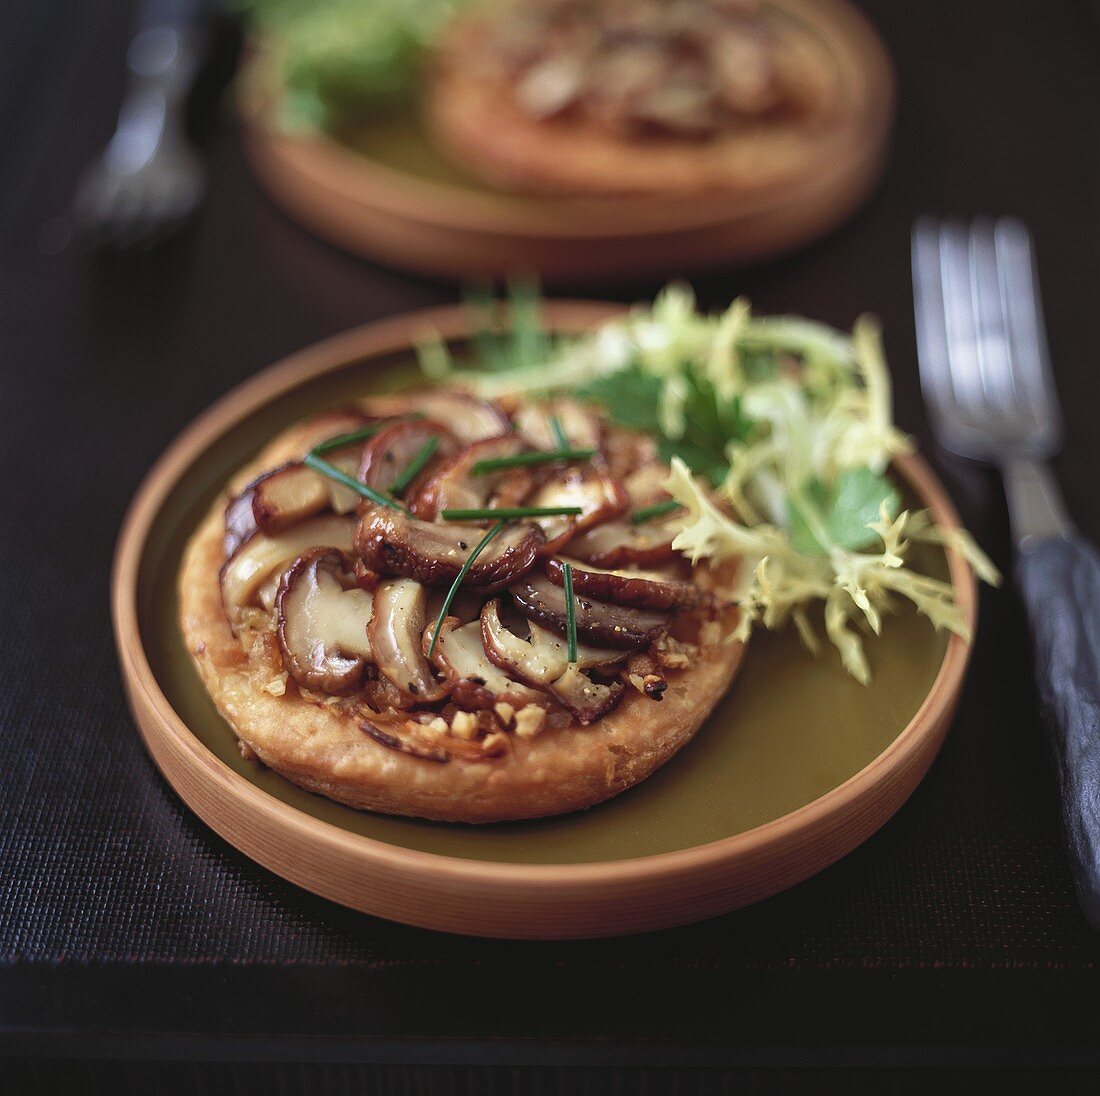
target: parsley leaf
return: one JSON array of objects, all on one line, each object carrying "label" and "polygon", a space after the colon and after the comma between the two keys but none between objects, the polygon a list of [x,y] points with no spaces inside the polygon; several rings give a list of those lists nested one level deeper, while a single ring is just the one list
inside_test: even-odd
[{"label": "parsley leaf", "polygon": [[644,370],[638,363],[634,362],[619,371],[598,377],[576,391],[579,399],[600,403],[614,421],[626,428],[659,435],[659,405],[663,384],[659,377]]},{"label": "parsley leaf", "polygon": [[579,398],[598,401],[616,423],[627,428],[646,432],[658,437],[660,458],[669,462],[674,455],[680,457],[694,473],[706,476],[715,487],[722,483],[729,469],[726,452],[729,442],[744,440],[752,426],[737,398],[722,399],[708,379],[691,370],[684,370],[681,375],[686,385],[683,408],[686,427],[682,438],[670,438],[663,435],[660,425],[660,405],[664,383],[661,378],[645,370],[636,362],[619,371],[595,379],[578,392]]},{"label": "parsley leaf", "polygon": [[857,550],[874,542],[877,535],[866,526],[878,520],[883,501],[891,518],[899,512],[900,500],[897,490],[887,478],[864,467],[843,471],[831,489],[815,477],[808,483],[798,499],[792,497],[788,501],[788,523],[792,547],[806,555],[827,555],[827,548],[819,540],[814,530],[821,528],[834,545],[847,550]]}]

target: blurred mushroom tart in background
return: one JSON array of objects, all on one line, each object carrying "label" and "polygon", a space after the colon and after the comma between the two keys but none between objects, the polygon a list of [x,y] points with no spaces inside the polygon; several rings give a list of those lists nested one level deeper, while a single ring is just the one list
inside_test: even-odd
[{"label": "blurred mushroom tart in background", "polygon": [[503,185],[546,193],[688,195],[779,182],[804,168],[836,113],[841,84],[828,48],[791,17],[757,0],[502,0],[474,7],[451,23],[438,43],[428,84],[427,112],[441,144],[471,170]]},{"label": "blurred mushroom tart in background", "polygon": [[691,738],[732,680],[744,645],[732,638],[739,610],[717,587],[736,567],[693,566],[673,548],[667,515],[677,507],[662,486],[670,472],[650,437],[611,425],[594,408],[569,400],[483,400],[459,389],[439,387],[379,399],[302,423],[275,439],[207,517],[188,547],[180,580],[182,631],[205,685],[247,751],[290,779],[349,805],[391,813],[474,822],[539,816],[587,807],[643,779]]}]

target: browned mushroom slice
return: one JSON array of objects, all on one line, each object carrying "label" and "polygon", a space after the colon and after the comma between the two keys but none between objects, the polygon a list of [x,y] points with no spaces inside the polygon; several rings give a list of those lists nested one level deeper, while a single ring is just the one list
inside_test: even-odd
[{"label": "browned mushroom slice", "polygon": [[251,489],[247,489],[227,502],[224,514],[225,531],[223,541],[225,557],[230,558],[244,542],[248,540],[256,531],[257,527],[253,511],[253,499]]},{"label": "browned mushroom slice", "polygon": [[658,454],[657,445],[649,435],[616,429],[606,432],[603,443],[603,454],[610,472],[616,476],[627,477],[635,470],[654,462]]},{"label": "browned mushroom slice", "polygon": [[[485,653],[492,662],[517,680],[537,688],[548,687],[561,678],[568,668],[568,653],[566,640],[532,622],[528,622],[529,635],[525,638],[515,633],[501,621],[499,599],[493,598],[483,607],[480,621],[482,643]],[[624,660],[628,656],[625,651],[578,644],[578,668],[583,669],[608,667]]]},{"label": "browned mushroom slice", "polygon": [[292,462],[273,470],[260,477],[251,486],[253,512],[258,528],[269,536],[274,536],[297,524],[330,508],[331,498],[326,478],[299,462]]},{"label": "browned mushroom slice", "polygon": [[[482,641],[482,622],[478,620],[462,625],[454,618],[449,618],[443,622],[432,659],[452,689],[452,698],[461,703],[460,694],[456,695],[454,688],[462,683],[469,683],[487,691],[495,702],[507,702],[517,709],[532,703],[546,703],[545,695],[512,678],[490,660]],[[423,638],[423,649],[426,655],[431,642],[435,624],[425,630]],[[480,701],[471,706],[479,707],[484,706]]]},{"label": "browned mushroom slice", "polygon": [[594,648],[583,644],[578,645],[578,662],[570,667],[565,640],[530,622],[530,638],[523,639],[504,626],[499,617],[499,602],[494,599],[483,608],[481,626],[484,651],[493,662],[521,681],[545,690],[580,722],[586,724],[602,717],[618,703],[623,693],[622,683],[601,684],[593,681],[582,671],[588,668],[607,667],[623,661],[628,656],[625,651]]},{"label": "browned mushroom slice", "polygon": [[413,513],[427,521],[435,520],[441,511],[452,509],[478,509],[490,506],[509,507],[519,505],[532,489],[534,478],[531,469],[521,467],[474,475],[474,467],[478,462],[515,456],[525,448],[521,439],[513,433],[476,442],[462,449],[440,466],[414,497],[411,493]]},{"label": "browned mushroom slice", "polygon": [[[582,595],[575,597],[575,615],[578,636],[588,643],[628,650],[647,646],[666,630],[670,622],[670,614],[620,606],[597,601]],[[564,590],[550,581],[546,574],[532,574],[526,576],[508,590],[522,613],[529,619],[560,635],[566,635],[566,602]]]},{"label": "browned mushroom slice", "polygon": [[628,520],[605,522],[583,532],[568,542],[569,556],[599,567],[614,569],[628,566],[653,567],[672,562],[680,558],[671,545],[675,534],[665,529],[663,520],[657,518],[650,522],[636,523]]},{"label": "browned mushroom slice", "polygon": [[631,507],[636,509],[671,498],[665,486],[670,476],[669,466],[661,462],[650,462],[634,469],[624,476],[623,483],[629,498]]},{"label": "browned mushroom slice", "polygon": [[342,551],[322,547],[305,551],[282,576],[275,604],[278,616],[277,637],[285,668],[298,684],[313,691],[336,695],[352,692],[360,685],[371,651],[367,631],[372,609],[372,595],[356,586],[350,560]]},{"label": "browned mushroom slice", "polygon": [[[431,586],[450,586],[473,549],[486,534],[485,528],[454,523],[433,523],[422,521],[390,508],[375,507],[365,514],[356,533],[355,546],[364,563],[381,574],[405,576]],[[506,528],[490,542],[478,556],[463,580],[463,587],[491,593],[509,585],[532,568],[543,542],[542,532],[534,525],[518,523]]]},{"label": "browned mushroom slice", "polygon": [[288,564],[308,549],[316,547],[330,547],[350,552],[355,528],[354,520],[333,515],[325,515],[300,524],[274,537],[269,537],[257,530],[224,565],[220,574],[223,604],[231,624],[237,625],[242,611],[257,604],[259,591]]},{"label": "browned mushroom slice", "polygon": [[408,400],[408,410],[420,412],[429,418],[446,424],[461,443],[468,444],[509,432],[511,425],[506,415],[498,405],[457,389],[437,388],[410,393]]},{"label": "browned mushroom slice", "polygon": [[[654,573],[599,569],[574,562],[572,568],[572,580],[575,593],[590,596],[598,600],[631,607],[660,610],[692,610],[705,608],[713,604],[713,596],[691,583],[673,579]],[[545,563],[546,575],[558,586],[564,586],[564,567],[562,559],[550,558]]]},{"label": "browned mushroom slice", "polygon": [[547,540],[543,554],[559,551],[563,546],[585,530],[616,517],[628,507],[628,499],[620,481],[592,465],[572,466],[532,495],[526,503],[533,507],[581,507],[581,515],[548,517],[537,520]]},{"label": "browned mushroom slice", "polygon": [[571,666],[550,687],[551,694],[581,724],[589,724],[605,716],[616,707],[621,700],[625,689],[623,682],[618,680],[605,684],[594,681],[576,666]]},{"label": "browned mushroom slice", "polygon": [[[430,420],[396,422],[385,428],[366,443],[356,475],[359,481],[378,492],[388,493],[395,482],[432,437],[438,438],[438,447],[432,463],[437,464],[440,458],[446,458],[458,448],[458,443],[448,427]],[[415,481],[404,492],[406,497],[413,498],[418,488]],[[424,474],[420,473],[416,479],[424,483]]]},{"label": "browned mushroom slice", "polygon": [[543,404],[524,402],[512,416],[519,436],[531,447],[542,450],[558,449],[561,443],[552,425],[552,420],[556,417],[569,447],[580,449],[600,449],[603,433],[599,416],[591,409],[573,400],[559,399]]},{"label": "browned mushroom slice", "polygon": [[373,657],[380,671],[400,692],[408,705],[433,702],[445,696],[447,691],[434,677],[421,649],[421,638],[425,625],[426,589],[419,583],[407,577],[381,582],[374,593],[373,611],[368,632]]},{"label": "browned mushroom slice", "polygon": [[[359,500],[354,492],[299,462],[289,462],[256,478],[226,509],[227,537],[231,520],[241,528],[246,521],[244,508],[250,505],[255,526],[268,535],[276,535],[297,524],[330,509],[341,514],[355,510]],[[337,453],[327,454],[325,460],[352,477],[358,468],[359,446],[354,446]]]},{"label": "browned mushroom slice", "polygon": [[[362,500],[359,494],[346,486],[320,474],[316,474],[322,481],[329,495],[330,505],[337,514],[347,514],[357,511]],[[360,465],[362,445],[357,444],[345,449],[325,454],[323,459],[348,476],[354,478]]]}]

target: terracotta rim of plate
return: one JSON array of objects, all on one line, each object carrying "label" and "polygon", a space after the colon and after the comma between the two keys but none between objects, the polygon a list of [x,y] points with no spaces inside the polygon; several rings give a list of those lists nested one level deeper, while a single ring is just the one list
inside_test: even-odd
[{"label": "terracotta rim of plate", "polygon": [[[822,233],[851,213],[870,191],[881,170],[894,111],[895,81],[891,60],[873,27],[847,0],[773,0],[830,42],[846,80],[845,118],[809,173],[768,189],[682,201],[615,196],[604,198],[537,198],[437,181],[381,163],[325,135],[288,135],[271,118],[271,96],[252,65],[241,81],[240,108],[245,125],[246,148],[255,172],[282,207],[313,230],[343,246],[436,273],[477,271],[509,254],[520,268],[525,258],[568,264],[568,254],[525,255],[520,244],[605,247],[614,241],[646,239],[654,246],[653,268],[691,260],[707,243],[697,235],[707,229],[729,238],[723,252],[734,259],[786,249]],[[466,253],[431,257],[428,248],[451,240],[457,233],[466,239]],[[549,275],[564,276],[571,270],[551,267]]]},{"label": "terracotta rim of plate", "polygon": [[[142,644],[137,603],[139,572],[149,534],[163,504],[200,455],[225,432],[280,395],[324,374],[408,348],[421,331],[434,330],[447,340],[470,333],[466,310],[451,306],[369,324],[305,348],[233,389],[183,431],[152,468],[132,501],[120,533],[112,570],[112,618],[126,692],[143,738],[158,767],[188,805],[221,836],[260,864],[315,893],[366,912],[417,926],[475,935],[537,939],[585,938],[651,930],[713,916],[764,898],[811,876],[856,847],[891,817],[916,787],[940,748],[961,687],[972,643],[952,635],[932,687],[908,725],[870,764],[818,799],[757,828],[691,848],[622,860],[573,864],[533,864],[479,861],[408,849],[348,831],[304,813],[261,790],[210,752],[175,712],[158,683]],[[896,468],[942,526],[956,529],[960,521],[946,493],[922,458],[912,455],[897,460]],[[622,313],[622,306],[580,301],[548,302],[544,313],[552,330],[577,333]],[[976,583],[960,553],[947,549],[950,581],[972,631],[977,613]]]}]

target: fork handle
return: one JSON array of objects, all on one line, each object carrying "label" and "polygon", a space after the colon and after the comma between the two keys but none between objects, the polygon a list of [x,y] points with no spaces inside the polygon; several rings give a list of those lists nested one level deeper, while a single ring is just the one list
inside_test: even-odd
[{"label": "fork handle", "polygon": [[1037,683],[1042,713],[1048,729],[1060,785],[1069,855],[1080,904],[1092,927],[1100,929],[1100,554],[1080,536],[1071,532],[1063,536],[1026,539],[1020,546],[1017,564],[1017,581],[1027,608],[1034,647]]}]

